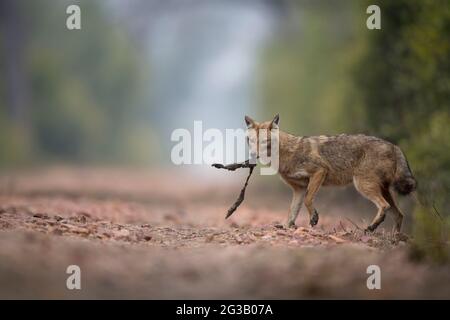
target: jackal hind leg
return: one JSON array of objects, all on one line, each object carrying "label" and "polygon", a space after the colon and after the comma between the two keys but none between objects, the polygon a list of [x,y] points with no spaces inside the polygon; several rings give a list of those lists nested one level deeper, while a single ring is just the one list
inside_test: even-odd
[{"label": "jackal hind leg", "polygon": [[308,184],[305,196],[305,205],[308,210],[310,218],[310,226],[316,226],[319,220],[319,215],[316,209],[314,208],[313,203],[314,198],[325,179],[327,172],[325,169],[320,169],[314,173],[311,177]]},{"label": "jackal hind leg", "polygon": [[302,194],[302,188],[298,187],[292,187],[293,189],[293,196],[289,212],[288,220],[287,225],[288,228],[293,227],[295,227],[295,222],[300,211],[303,201],[304,198]]},{"label": "jackal hind leg", "polygon": [[391,207],[391,211],[393,215],[394,221],[394,225],[393,232],[396,233],[400,233],[403,219],[404,215],[400,209],[399,208],[395,200],[391,191],[387,188],[386,188],[384,189],[383,190],[383,196],[389,204]]},{"label": "jackal hind leg", "polygon": [[358,192],[375,204],[378,210],[376,215],[371,224],[367,227],[365,231],[373,232],[385,219],[385,212],[390,208],[389,204],[383,196],[381,184],[377,178],[365,177],[354,177],[354,184]]}]

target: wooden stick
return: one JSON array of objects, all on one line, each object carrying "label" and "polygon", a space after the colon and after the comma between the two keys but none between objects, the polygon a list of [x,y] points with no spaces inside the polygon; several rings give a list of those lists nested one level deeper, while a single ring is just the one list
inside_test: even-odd
[{"label": "wooden stick", "polygon": [[250,163],[250,160],[246,160],[246,161],[242,163],[238,163],[226,165],[215,163],[211,165],[214,167],[220,169],[225,169],[230,171],[234,171],[239,168],[254,168],[256,165],[256,163]]},{"label": "wooden stick", "polygon": [[249,180],[252,174],[253,170],[256,165],[256,163],[252,163],[251,164],[249,160],[244,161],[246,162],[227,165],[217,164],[212,164],[213,167],[221,169],[225,169],[230,171],[234,171],[239,168],[249,168],[249,173],[247,177],[244,185],[240,192],[240,193],[237,199],[232,206],[228,209],[227,214],[225,218],[226,219],[232,215],[237,209],[243,201],[245,196],[245,192],[248,185]]}]

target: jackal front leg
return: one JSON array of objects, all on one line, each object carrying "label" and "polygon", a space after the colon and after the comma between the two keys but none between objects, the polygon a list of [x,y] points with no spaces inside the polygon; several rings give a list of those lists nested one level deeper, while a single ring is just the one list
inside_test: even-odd
[{"label": "jackal front leg", "polygon": [[303,201],[304,198],[302,194],[302,188],[297,187],[293,187],[293,196],[291,204],[288,218],[287,227],[293,227],[295,226],[295,222],[301,208]]},{"label": "jackal front leg", "polygon": [[318,212],[313,206],[313,200],[319,189],[325,179],[327,172],[325,169],[320,169],[314,173],[311,177],[308,184],[305,196],[305,205],[308,210],[310,218],[310,225],[313,226],[317,225],[319,218]]}]

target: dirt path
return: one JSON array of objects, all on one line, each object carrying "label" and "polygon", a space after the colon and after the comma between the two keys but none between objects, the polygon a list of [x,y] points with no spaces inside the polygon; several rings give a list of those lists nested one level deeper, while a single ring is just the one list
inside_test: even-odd
[{"label": "dirt path", "polygon": [[[297,229],[285,229],[280,223],[285,215],[284,209],[273,208],[271,204],[277,197],[265,197],[267,202],[260,206],[245,203],[229,221],[223,219],[227,204],[239,188],[225,181],[219,185],[216,181],[194,181],[188,177],[172,173],[138,173],[114,170],[53,169],[16,175],[3,176],[0,181],[0,298],[364,298],[414,298],[449,297],[450,271],[448,267],[413,263],[410,259],[407,239],[394,238],[383,229],[373,235],[366,235],[346,219],[331,215],[321,216],[319,226],[313,229],[301,223]],[[71,291],[66,288],[66,267],[75,264],[82,269],[82,291]],[[368,290],[366,285],[368,265],[378,264],[382,271],[382,290]]]}]

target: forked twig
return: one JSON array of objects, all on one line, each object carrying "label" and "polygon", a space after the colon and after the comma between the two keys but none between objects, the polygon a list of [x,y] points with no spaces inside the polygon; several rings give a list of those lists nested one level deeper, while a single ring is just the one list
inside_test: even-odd
[{"label": "forked twig", "polygon": [[211,165],[214,167],[220,169],[225,169],[230,171],[234,171],[239,168],[249,168],[251,169],[255,167],[256,165],[256,163],[250,163],[250,160],[246,160],[246,161],[242,163],[238,163],[226,165],[215,163]]},{"label": "forked twig", "polygon": [[217,164],[212,164],[213,167],[221,169],[225,169],[230,171],[234,171],[239,168],[249,168],[249,173],[247,177],[244,185],[240,192],[240,193],[237,199],[229,209],[228,208],[227,214],[225,218],[226,219],[232,215],[237,209],[243,201],[245,196],[245,192],[248,185],[249,180],[252,174],[253,170],[256,165],[256,163],[250,163],[250,159],[245,161],[246,162],[227,165]]}]

